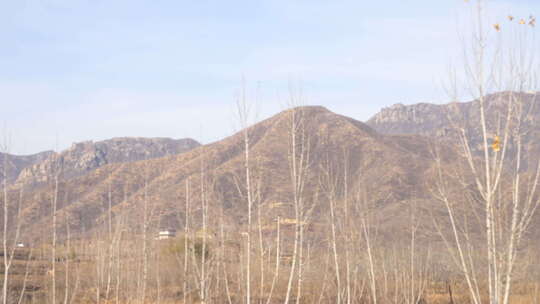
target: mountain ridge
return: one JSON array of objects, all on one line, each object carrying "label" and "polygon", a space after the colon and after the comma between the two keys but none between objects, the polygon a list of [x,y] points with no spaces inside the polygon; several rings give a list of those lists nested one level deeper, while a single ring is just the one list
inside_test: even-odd
[{"label": "mountain ridge", "polygon": [[[366,123],[332,112],[322,106],[306,106],[286,110],[213,143],[198,146],[182,153],[128,162],[109,162],[82,175],[64,176],[60,179],[58,213],[59,231],[65,234],[65,225],[69,225],[72,233],[88,233],[103,228],[109,217],[120,219],[133,232],[140,231],[146,199],[150,210],[151,227],[163,226],[180,229],[183,225],[186,184],[189,183],[194,217],[200,217],[203,196],[207,199],[209,216],[215,222],[223,212],[223,219],[231,231],[245,230],[247,209],[246,199],[244,137],[247,133],[250,149],[249,167],[252,175],[252,183],[257,192],[257,201],[252,208],[265,208],[262,215],[264,223],[269,223],[279,217],[289,220],[294,217],[292,206],[291,172],[293,120],[297,154],[303,152],[308,165],[305,177],[305,208],[311,208],[313,222],[323,224],[326,220],[329,205],[324,196],[322,178],[332,172],[333,178],[344,180],[346,171],[347,188],[351,191],[367,191],[373,204],[385,214],[385,228],[398,233],[404,224],[403,219],[408,209],[403,207],[413,202],[429,210],[438,208],[430,195],[436,173],[436,166],[433,153],[434,144],[438,144],[444,167],[455,168],[459,157],[454,142],[437,136],[437,128],[427,129],[432,133],[387,134],[378,132]],[[23,212],[26,219],[24,235],[32,239],[50,229],[51,197],[54,187],[49,180],[26,194]],[[111,206],[111,216],[106,212]],[[476,113],[456,112],[467,115]],[[499,109],[490,106],[489,111]],[[449,140],[454,135],[448,133]],[[193,225],[201,225],[194,220]]]},{"label": "mountain ridge", "polygon": [[4,167],[6,171],[7,182],[10,183],[16,180],[19,175],[21,171],[28,167],[41,162],[49,157],[55,152],[51,151],[44,151],[33,154],[27,155],[17,155],[6,153],[0,152],[0,178],[4,173]]},{"label": "mountain ridge", "polygon": [[[348,182],[352,189],[368,188],[375,189],[370,195],[381,207],[391,210],[389,217],[399,217],[400,208],[394,207],[396,203],[410,200],[414,189],[424,187],[427,174],[432,164],[424,160],[429,151],[429,142],[423,137],[412,135],[400,136],[379,134],[364,123],[317,106],[291,109],[279,113],[219,141],[198,147],[184,153],[126,163],[109,163],[84,175],[61,180],[58,209],[58,223],[69,223],[72,233],[82,233],[100,228],[108,219],[107,211],[110,197],[111,211],[115,219],[123,218],[132,232],[140,229],[144,200],[148,199],[154,225],[182,228],[183,209],[178,205],[185,200],[185,183],[190,181],[192,206],[200,206],[204,191],[208,193],[210,218],[218,219],[219,210],[223,210],[226,223],[236,231],[246,224],[245,175],[244,132],[248,134],[250,145],[250,165],[253,182],[258,191],[258,199],[253,208],[265,208],[264,221],[271,222],[278,216],[285,218],[293,217],[291,206],[292,190],[290,181],[291,139],[293,118],[296,124],[297,149],[304,152],[309,165],[305,178],[306,208],[313,208],[314,217],[324,221],[327,205],[317,193],[321,174],[333,168],[348,168]],[[26,220],[26,237],[37,236],[50,228],[50,199],[53,186],[38,188],[28,195],[23,210]],[[270,208],[266,206],[281,205],[282,207]]]},{"label": "mountain ridge", "polygon": [[[23,168],[14,183],[21,185],[35,185],[47,182],[55,170],[61,170],[64,177],[70,178],[82,175],[102,166],[111,163],[136,161],[142,159],[160,157],[171,154],[181,153],[193,149],[201,144],[192,139],[188,138],[183,139],[157,138],[129,137],[117,137],[101,141],[86,141],[73,143],[71,147],[58,153],[52,153],[45,159],[30,166]],[[53,168],[58,165],[60,168]]]}]

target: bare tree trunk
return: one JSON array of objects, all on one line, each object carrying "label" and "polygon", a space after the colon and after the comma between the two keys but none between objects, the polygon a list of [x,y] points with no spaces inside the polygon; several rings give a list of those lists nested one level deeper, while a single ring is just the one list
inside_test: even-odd
[{"label": "bare tree trunk", "polygon": [[[60,175],[59,168],[60,164],[55,164],[56,168],[54,174],[54,191],[52,201],[52,238],[53,236],[52,243],[52,256],[51,260],[52,264],[52,291],[51,289],[52,297],[52,303],[56,304],[56,265],[57,229],[57,208],[59,192],[59,173]],[[58,159],[55,160],[58,161]]]},{"label": "bare tree trunk", "polygon": [[66,216],[66,226],[67,234],[65,256],[64,254],[65,264],[65,281],[64,300],[64,304],[68,304],[69,295],[69,291],[70,279],[69,281],[70,273],[70,262],[71,244],[70,237],[71,239],[70,230],[70,226],[69,221]]},{"label": "bare tree trunk", "polygon": [[146,300],[146,296],[147,286],[149,251],[148,244],[148,230],[149,226],[148,205],[148,172],[145,172],[144,190],[143,213],[144,211],[143,220],[143,243],[142,250],[143,258],[142,281],[141,296],[140,303],[144,304]]},{"label": "bare tree trunk", "polygon": [[324,296],[326,285],[328,273],[328,270],[330,262],[330,257],[331,255],[330,250],[331,252],[330,246],[327,246],[327,252],[325,261],[324,274],[322,280],[322,285],[320,289],[320,291],[319,298],[317,303],[320,304],[322,303]]},{"label": "bare tree trunk", "polygon": [[118,238],[116,244],[116,276],[115,299],[115,303],[118,304],[120,303],[120,295],[121,273],[121,262],[122,256],[121,256],[122,234],[122,228],[123,230],[121,219],[119,219],[117,224],[117,228]]},{"label": "bare tree trunk", "polygon": [[24,276],[23,283],[17,304],[22,304],[24,299],[29,273],[30,263],[33,258],[33,248],[31,248],[28,256],[27,259],[25,267],[25,272]]},{"label": "bare tree trunk", "polygon": [[291,112],[290,147],[290,151],[288,156],[290,160],[290,164],[289,165],[291,173],[291,178],[293,190],[293,200],[295,212],[295,232],[293,252],[291,269],[289,275],[285,300],[283,304],[288,304],[291,296],[294,274],[296,269],[299,241],[299,230],[300,212],[298,186],[298,180],[299,172],[297,159],[297,143],[296,134],[297,132],[296,117],[295,113],[296,109],[292,109]]},{"label": "bare tree trunk", "polygon": [[189,228],[190,206],[190,191],[189,178],[187,178],[185,182],[185,190],[186,194],[185,205],[185,215],[184,238],[184,267],[183,272],[184,276],[183,280],[183,303],[187,303],[188,277],[188,268],[189,246]]},{"label": "bare tree trunk", "polygon": [[8,161],[7,148],[4,148],[4,158],[2,182],[3,188],[3,229],[2,233],[3,257],[4,268],[3,283],[2,296],[3,304],[7,304],[8,298],[8,288],[9,270],[10,266],[9,259],[7,254],[8,250],[8,223],[9,203],[8,196],[7,175]]},{"label": "bare tree trunk", "polygon": [[271,286],[269,294],[267,299],[266,304],[270,304],[274,289],[279,276],[280,266],[280,261],[281,257],[280,254],[281,250],[280,245],[281,241],[280,240],[280,218],[278,215],[277,222],[277,226],[276,247],[276,255],[275,266],[274,275]]},{"label": "bare tree trunk", "polygon": [[77,297],[77,295],[76,297],[78,291],[80,278],[80,270],[78,265],[75,272],[75,281],[73,290],[69,304],[72,304]]},{"label": "bare tree trunk", "polygon": [[201,190],[201,199],[202,221],[202,230],[203,234],[202,241],[202,251],[200,259],[201,259],[200,284],[200,298],[202,303],[205,303],[206,299],[206,287],[207,289],[206,280],[206,267],[207,233],[208,233],[207,226],[207,202],[205,181],[206,177],[205,172],[205,164],[203,160],[201,163],[201,177],[200,184]]},{"label": "bare tree trunk", "polygon": [[243,135],[244,155],[245,190],[245,193],[247,202],[248,212],[247,216],[248,220],[246,235],[247,242],[246,247],[246,278],[245,282],[246,286],[246,304],[251,304],[251,271],[252,231],[252,219],[253,197],[252,180],[250,164],[250,141],[249,128],[250,108],[246,99],[245,84],[243,81],[241,92],[238,100],[237,101],[237,113]]},{"label": "bare tree trunk", "polygon": [[[258,229],[259,247],[260,279],[259,303],[262,304],[264,296],[265,273],[265,253],[263,241],[262,224],[261,204],[259,203],[261,202],[260,198],[256,200],[259,202],[257,220],[258,218]],[[260,188],[257,192],[259,197],[260,193]],[[260,181],[259,184],[260,186]]]},{"label": "bare tree trunk", "polygon": [[108,264],[107,271],[107,280],[105,297],[108,301],[111,290],[113,261],[114,254],[113,256],[114,245],[112,225],[112,178],[111,174],[109,172],[108,195],[108,209],[107,213],[108,229],[108,235],[109,247],[107,253]]},{"label": "bare tree trunk", "polygon": [[[302,244],[303,238],[302,225],[306,224],[304,220],[303,199],[304,201],[304,188],[309,167],[309,144],[305,133],[303,113],[299,109],[290,108],[289,153],[288,157],[289,161],[289,167],[291,182],[293,193],[293,202],[295,217],[295,223],[294,227],[295,231],[293,250],[292,263],[288,281],[284,304],[288,304],[290,300],[294,277],[298,263],[300,247],[304,245]],[[297,101],[298,97],[293,95],[294,92],[291,91],[291,103]],[[302,270],[300,266],[298,271]],[[299,139],[296,137],[300,135]]]},{"label": "bare tree trunk", "polygon": [[232,299],[230,291],[228,274],[228,270],[226,265],[225,244],[224,221],[224,214],[223,216],[224,208],[223,202],[222,200],[222,205],[220,209],[220,217],[219,221],[220,231],[220,253],[221,257],[220,258],[220,262],[224,279],[224,283],[227,300],[229,304],[232,304]]},{"label": "bare tree trunk", "polygon": [[[305,223],[303,223],[303,217],[302,215],[302,220],[300,224],[299,238],[299,242],[300,246],[299,245],[298,261],[299,259],[298,268],[298,273],[297,271],[298,277],[297,285],[296,300],[296,304],[299,304],[301,299],[302,293],[303,276],[304,266],[304,231]],[[303,210],[303,205],[302,208]]]},{"label": "bare tree trunk", "polygon": [[[4,269],[3,292],[2,296],[3,302],[6,302],[8,295],[9,273],[15,254],[15,252],[19,238],[21,223],[21,209],[23,201],[24,189],[22,186],[19,190],[19,198],[14,221],[16,226],[11,246],[8,244],[9,233],[8,232],[8,226],[9,200],[7,186],[7,153],[6,151],[4,160],[3,185],[3,201],[4,221],[2,237],[3,235],[3,255]],[[10,246],[12,250],[7,250]],[[7,151],[7,147],[3,150]]]},{"label": "bare tree trunk", "polygon": [[99,236],[96,233],[96,249],[95,247],[96,253],[96,295],[95,293],[96,299],[96,303],[100,304],[101,300],[101,286],[102,270],[101,266],[102,254]]},{"label": "bare tree trunk", "polygon": [[369,207],[367,203],[366,193],[363,193],[363,197],[359,199],[364,202],[364,211],[362,216],[360,217],[361,227],[365,243],[367,256],[368,260],[369,273],[370,287],[371,296],[373,304],[377,304],[378,300],[377,284],[376,280],[375,269],[375,261],[373,251],[373,227],[370,227],[374,224],[370,220],[370,212],[373,212]]},{"label": "bare tree trunk", "polygon": [[[122,249],[121,251],[122,246],[123,224],[123,218],[119,217],[117,220],[116,229],[117,236],[116,245],[116,276],[115,299],[115,303],[118,304],[120,303],[121,275],[121,273]],[[124,191],[123,195],[124,197],[123,201],[127,203],[128,193],[128,185],[127,182],[124,186]]]},{"label": "bare tree trunk", "polygon": [[4,267],[3,281],[2,300],[4,304],[7,304],[8,300],[9,278],[10,268],[12,264],[19,237],[21,220],[21,207],[23,200],[23,188],[19,188],[19,198],[14,221],[16,227],[11,246],[8,241],[9,235],[8,226],[9,228],[9,211],[10,207],[7,181],[8,177],[7,173],[8,163],[8,150],[9,145],[7,135],[4,143],[0,144],[0,152],[4,152],[4,157],[3,161],[4,163],[2,175],[3,201],[3,210],[4,216],[2,236],[3,261]]},{"label": "bare tree trunk", "polygon": [[330,206],[331,228],[331,234],[332,238],[331,243],[333,254],[334,261],[334,265],[337,289],[336,297],[336,304],[341,304],[341,294],[342,290],[341,283],[341,277],[338,256],[336,230],[335,201],[334,194],[330,194],[332,197],[329,198]]}]

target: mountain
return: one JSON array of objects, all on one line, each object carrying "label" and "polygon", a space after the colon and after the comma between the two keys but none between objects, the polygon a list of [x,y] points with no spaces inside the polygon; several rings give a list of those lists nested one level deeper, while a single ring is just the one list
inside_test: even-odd
[{"label": "mountain", "polygon": [[[250,165],[253,189],[257,189],[254,210],[260,208],[265,226],[269,226],[279,216],[290,221],[294,217],[293,190],[291,185],[292,121],[295,125],[297,161],[303,160],[307,166],[303,172],[305,183],[302,194],[304,207],[319,225],[327,220],[329,204],[324,194],[337,179],[345,180],[350,193],[369,192],[370,202],[386,212],[384,225],[399,226],[407,208],[401,208],[402,204],[411,201],[428,200],[426,183],[433,169],[428,138],[415,135],[381,135],[362,122],[333,113],[322,107],[312,106],[287,110],[248,128],[250,147]],[[140,231],[145,210],[150,213],[153,227],[162,226],[181,228],[183,224],[186,181],[190,184],[190,196],[194,219],[200,219],[202,199],[208,204],[209,220],[215,225],[222,209],[224,220],[231,229],[241,232],[247,221],[247,206],[246,199],[244,133],[242,131],[225,139],[184,153],[133,162],[109,163],[83,175],[73,174],[71,178],[63,177],[59,186],[57,213],[60,232],[64,231],[68,222],[72,233],[88,232],[103,226],[109,218],[109,203],[113,219],[122,219],[129,231]],[[31,239],[47,234],[51,221],[51,199],[54,187],[50,182],[25,195],[23,212],[25,237]],[[74,160],[88,159],[72,152]],[[340,188],[335,191],[342,197],[345,190]],[[194,225],[200,225],[200,220],[193,220]]]},{"label": "mountain", "polygon": [[[484,220],[482,200],[468,164],[461,156],[449,118],[464,125],[472,140],[478,140],[476,101],[451,105],[396,106],[376,118],[379,132],[367,124],[314,105],[286,110],[224,139],[180,153],[155,158],[139,157],[131,161],[87,161],[104,159],[90,147],[74,153],[75,147],[54,157],[42,176],[50,176],[61,167],[66,173],[58,175],[58,179],[45,178],[31,187],[17,184],[9,189],[9,206],[21,201],[20,223],[20,241],[43,252],[51,248],[53,222],[58,233],[55,235],[60,245],[69,233],[74,255],[64,249],[66,265],[69,254],[86,278],[96,277],[95,282],[106,276],[94,267],[106,269],[117,251],[118,273],[125,277],[117,282],[126,282],[138,290],[145,263],[152,272],[149,277],[161,279],[153,286],[180,286],[173,278],[183,276],[185,280],[192,278],[182,273],[180,256],[189,244],[194,263],[192,268],[193,279],[201,274],[205,262],[195,257],[212,257],[206,262],[217,276],[230,274],[231,282],[240,287],[245,283],[245,275],[231,275],[243,265],[247,248],[250,255],[261,251],[261,261],[277,252],[277,265],[294,272],[292,256],[299,257],[309,281],[320,281],[321,272],[331,273],[331,257],[350,256],[354,279],[368,285],[370,248],[374,249],[376,261],[391,261],[383,265],[380,274],[386,276],[385,265],[398,269],[410,268],[402,262],[411,259],[411,265],[433,264],[432,267],[451,278],[460,273],[447,265],[452,265],[452,259],[446,255],[441,235],[452,235],[454,232],[467,238],[470,252],[483,251],[482,227],[474,222]],[[153,241],[159,229],[184,229],[188,217],[191,229],[187,237],[180,232],[179,237],[167,241]],[[488,100],[488,127],[493,128],[499,112],[504,113],[503,96]],[[498,193],[502,202],[512,195],[512,181],[504,173]],[[540,237],[540,218],[532,219],[532,230],[524,238],[532,244]],[[529,145],[534,143],[534,117],[525,122]],[[442,202],[435,197],[442,194],[453,207],[452,225]],[[521,183],[531,185],[537,177],[520,171]],[[287,276],[282,276],[276,294],[284,294]],[[248,186],[253,200],[252,216],[248,217]],[[51,279],[43,269],[35,286]],[[161,294],[180,299],[179,288]],[[305,301],[314,285],[305,280]],[[85,293],[96,293],[92,283]],[[453,230],[454,218],[461,226]],[[251,177],[249,184],[246,182],[247,171]],[[235,303],[240,296],[233,294]]]},{"label": "mountain", "polygon": [[16,183],[22,185],[34,185],[47,182],[54,173],[55,170],[62,172],[62,178],[69,179],[83,175],[107,164],[129,162],[166,156],[181,153],[193,149],[201,144],[192,139],[187,138],[178,140],[166,138],[134,138],[124,137],[95,142],[91,141],[82,142],[73,144],[70,148],[59,153],[50,153],[43,159],[23,168],[17,178]]},{"label": "mountain", "polygon": [[51,151],[46,151],[31,155],[21,156],[4,153],[0,153],[0,172],[2,172],[0,176],[3,175],[4,169],[6,167],[7,182],[10,183],[16,180],[20,173],[22,171],[26,168],[39,163],[50,157],[54,153]]},{"label": "mountain", "polygon": [[[415,134],[427,136],[455,143],[459,142],[456,126],[464,129],[469,137],[472,149],[476,151],[480,151],[482,139],[480,122],[479,99],[467,102],[454,102],[446,104],[437,104],[421,103],[410,105],[397,104],[383,109],[368,120],[367,124],[378,132],[385,134]],[[529,154],[540,155],[540,93],[525,93],[501,92],[489,95],[485,99],[488,136],[492,138],[496,136],[507,116],[509,105],[512,105],[512,113],[520,113],[523,123],[521,127],[526,134],[523,143],[529,150]]]},{"label": "mountain", "polygon": [[[384,109],[366,124],[348,117],[333,113],[322,107],[314,106],[301,107],[284,111],[220,141],[184,152],[151,158],[139,153],[128,162],[113,160],[122,158],[101,157],[104,148],[93,148],[95,144],[78,144],[61,154],[65,173],[60,178],[57,212],[61,232],[68,222],[72,233],[89,233],[104,226],[109,219],[122,219],[128,230],[134,232],[141,231],[143,215],[146,209],[153,228],[162,227],[183,228],[185,214],[186,184],[189,180],[193,225],[200,225],[203,199],[208,205],[209,219],[215,225],[221,214],[231,231],[243,231],[247,222],[244,135],[248,134],[252,190],[256,189],[254,207],[261,215],[264,226],[269,226],[278,216],[289,221],[294,217],[293,199],[295,191],[291,184],[292,134],[296,136],[297,161],[302,158],[306,163],[302,195],[305,208],[320,228],[328,219],[328,186],[334,184],[347,185],[335,190],[341,200],[347,190],[351,198],[361,192],[369,194],[369,202],[385,216],[381,224],[391,231],[400,231],[412,203],[432,212],[436,206],[431,195],[436,174],[432,152],[434,142],[438,142],[446,148],[441,149],[444,167],[453,168],[458,164],[457,141],[449,119],[463,123],[473,141],[479,142],[477,101],[444,105],[421,104],[410,106],[399,105]],[[43,173],[33,179],[43,182],[25,195],[23,212],[27,236],[37,237],[37,232],[47,235],[51,220],[53,185]],[[511,93],[489,95],[486,102],[487,123],[491,129],[508,107],[505,101]],[[532,129],[527,138],[529,146],[535,147],[535,141],[538,111],[534,107],[525,127]],[[526,94],[520,96],[529,106],[536,103],[536,95]],[[36,167],[51,168],[53,160],[41,164]],[[126,155],[121,148],[114,155]],[[295,121],[295,132],[290,131]]]}]

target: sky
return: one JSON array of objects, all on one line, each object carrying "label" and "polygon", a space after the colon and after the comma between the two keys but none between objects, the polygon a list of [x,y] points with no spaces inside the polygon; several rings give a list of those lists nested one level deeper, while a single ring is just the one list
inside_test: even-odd
[{"label": "sky", "polygon": [[[47,150],[63,150],[75,142],[125,136],[191,138],[206,144],[228,136],[238,130],[234,110],[239,90],[244,86],[249,101],[257,101],[256,121],[267,118],[286,108],[289,87],[301,89],[303,105],[324,105],[331,111],[365,121],[382,108],[397,103],[448,102],[442,86],[450,64],[459,56],[461,46],[458,34],[462,30],[464,13],[471,4],[461,0],[393,0],[383,1],[347,0],[199,0],[195,1],[181,0],[0,0],[0,119],[3,137],[9,137],[10,153],[29,154]],[[509,12],[517,16],[540,15],[540,0],[501,0],[489,2],[491,16],[496,19]]]}]

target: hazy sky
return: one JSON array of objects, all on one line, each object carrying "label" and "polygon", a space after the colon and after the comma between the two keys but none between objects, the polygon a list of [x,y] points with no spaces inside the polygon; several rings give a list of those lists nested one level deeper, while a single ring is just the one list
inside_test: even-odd
[{"label": "hazy sky", "polygon": [[[213,1],[163,0],[0,0],[0,121],[12,136],[11,152],[21,154],[68,147],[72,142],[126,136],[193,138],[205,143],[233,134],[235,94],[245,77],[250,97],[260,99],[258,118],[265,118],[283,109],[289,83],[302,87],[305,103],[323,105],[333,111],[365,121],[381,108],[395,103],[446,102],[441,85],[448,65],[460,48],[457,37],[461,15],[468,5],[462,0],[393,0],[389,1],[341,0],[217,0]],[[535,0],[492,1],[493,16],[499,17],[506,13],[540,15],[540,1]]]}]

